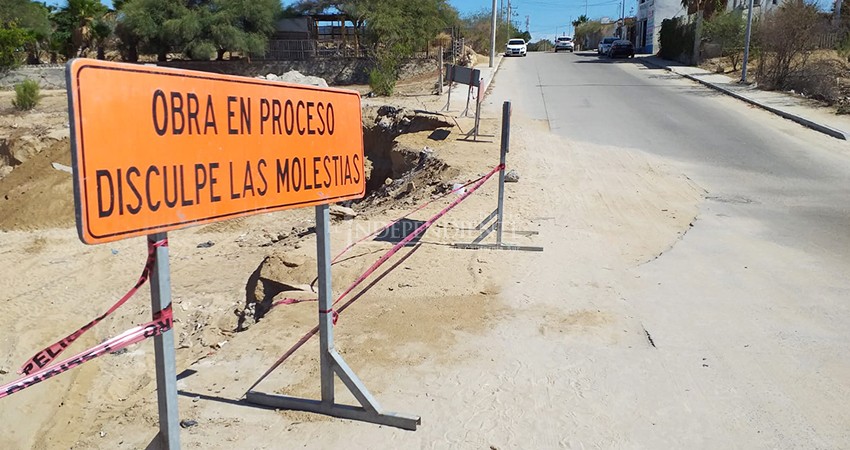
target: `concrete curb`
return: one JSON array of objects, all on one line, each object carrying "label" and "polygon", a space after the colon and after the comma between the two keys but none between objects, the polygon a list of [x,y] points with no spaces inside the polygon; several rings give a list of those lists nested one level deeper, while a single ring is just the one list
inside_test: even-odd
[{"label": "concrete curb", "polygon": [[667,66],[662,65],[647,59],[643,59],[643,61],[655,67],[669,71],[675,74],[701,84],[705,86],[760,108],[784,118],[795,122],[811,129],[841,140],[848,140],[848,134],[840,130],[821,124],[791,113],[766,105],[755,100],[733,91],[691,75],[679,72]]}]

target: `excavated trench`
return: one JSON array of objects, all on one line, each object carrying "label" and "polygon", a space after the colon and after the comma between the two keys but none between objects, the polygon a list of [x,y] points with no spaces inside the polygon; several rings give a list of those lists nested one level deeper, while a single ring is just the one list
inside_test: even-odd
[{"label": "excavated trench", "polygon": [[413,170],[421,168],[426,159],[431,157],[421,149],[410,148],[398,142],[397,138],[404,134],[435,130],[454,127],[454,123],[449,121],[448,117],[432,113],[387,106],[382,106],[370,114],[364,116],[363,138],[367,165],[367,195],[377,191],[387,184],[387,180],[396,180]]},{"label": "excavated trench", "polygon": [[[366,194],[360,208],[369,208],[363,202],[379,197],[390,198],[392,192],[400,191],[400,195],[410,194],[409,187],[417,177],[427,179],[416,182],[429,181],[433,183],[439,174],[449,167],[424,148],[412,148],[399,142],[398,138],[404,134],[424,132],[455,127],[455,123],[443,115],[388,106],[364,110],[363,121],[363,134],[366,162]],[[246,285],[246,303],[244,308],[235,312],[238,319],[236,331],[243,331],[258,321],[268,313],[275,298],[283,293],[304,292],[316,277],[314,264],[293,260],[291,256],[278,254],[267,256],[250,277]],[[306,230],[293,230],[292,238],[297,239],[311,232]]]}]

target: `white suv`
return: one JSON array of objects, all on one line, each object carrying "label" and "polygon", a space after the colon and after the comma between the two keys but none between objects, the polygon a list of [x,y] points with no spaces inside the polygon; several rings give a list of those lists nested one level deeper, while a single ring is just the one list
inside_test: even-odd
[{"label": "white suv", "polygon": [[512,56],[516,55],[521,56],[526,56],[527,52],[527,45],[525,41],[520,38],[515,39],[510,39],[506,45],[506,49],[505,56]]},{"label": "white suv", "polygon": [[566,50],[570,52],[574,52],[574,43],[571,37],[561,36],[556,38],[554,50],[556,53],[560,50]]}]

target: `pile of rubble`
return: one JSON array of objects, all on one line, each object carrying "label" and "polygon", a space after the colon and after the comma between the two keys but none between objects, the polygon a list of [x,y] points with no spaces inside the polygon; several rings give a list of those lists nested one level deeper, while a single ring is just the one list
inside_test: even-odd
[{"label": "pile of rubble", "polygon": [[308,85],[326,88],[328,84],[325,79],[314,76],[304,75],[297,71],[293,70],[280,75],[278,75],[271,73],[264,76],[258,76],[255,78],[273,81],[277,81],[297,84]]}]

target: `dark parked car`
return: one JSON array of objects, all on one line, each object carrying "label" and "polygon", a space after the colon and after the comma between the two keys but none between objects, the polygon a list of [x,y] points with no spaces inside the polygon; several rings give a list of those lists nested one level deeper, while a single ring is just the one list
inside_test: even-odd
[{"label": "dark parked car", "polygon": [[608,57],[615,58],[619,56],[631,57],[632,59],[634,56],[634,46],[630,41],[626,40],[617,40],[611,44],[611,46],[608,52]]}]

